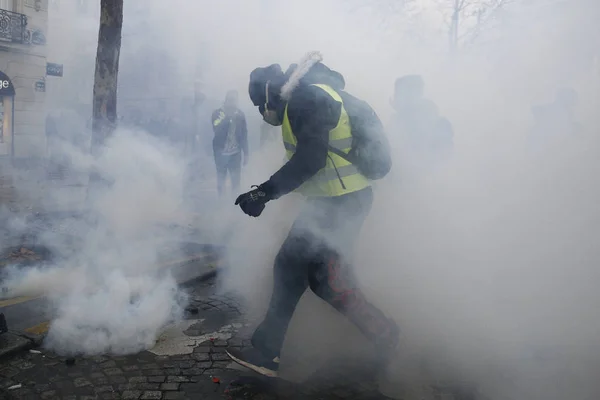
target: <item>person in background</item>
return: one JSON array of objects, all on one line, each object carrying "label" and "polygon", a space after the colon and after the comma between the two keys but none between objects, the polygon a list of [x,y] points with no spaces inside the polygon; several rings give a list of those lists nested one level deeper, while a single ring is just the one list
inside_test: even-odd
[{"label": "person in background", "polygon": [[528,142],[531,149],[538,149],[549,141],[556,137],[566,137],[578,134],[582,131],[582,127],[580,123],[576,121],[574,109],[578,101],[578,94],[573,88],[561,88],[556,91],[554,102],[546,104],[532,106],[532,112],[534,119],[534,126],[530,133]]},{"label": "person in background", "polygon": [[213,142],[213,150],[217,173],[217,188],[219,196],[222,197],[228,171],[231,178],[232,192],[237,193],[239,190],[241,177],[241,166],[247,164],[249,155],[248,149],[247,126],[245,115],[238,107],[238,95],[237,91],[231,90],[227,93],[223,106],[213,112],[212,117],[212,122],[214,135]]},{"label": "person in background", "polygon": [[439,115],[438,108],[434,102],[424,97],[424,81],[420,75],[407,75],[399,78],[395,81],[394,96],[390,103],[395,112],[392,118],[389,131],[400,139],[404,160],[410,160],[417,165],[425,167],[433,166],[449,157],[453,149],[453,140],[454,134],[452,125],[447,119]]}]

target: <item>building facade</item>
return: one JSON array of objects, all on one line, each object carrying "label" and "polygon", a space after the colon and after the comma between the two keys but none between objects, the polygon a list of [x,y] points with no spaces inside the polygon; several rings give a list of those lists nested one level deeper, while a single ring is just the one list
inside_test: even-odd
[{"label": "building facade", "polygon": [[44,157],[46,149],[45,140],[45,100],[47,63],[46,56],[46,40],[48,21],[48,0],[0,0],[0,158],[37,158]]}]

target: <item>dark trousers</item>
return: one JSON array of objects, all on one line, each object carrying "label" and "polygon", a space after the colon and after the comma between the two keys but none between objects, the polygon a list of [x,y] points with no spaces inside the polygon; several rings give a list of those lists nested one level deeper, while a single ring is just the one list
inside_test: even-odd
[{"label": "dark trousers", "polygon": [[371,188],[334,198],[310,199],[294,223],[275,260],[274,267],[274,287],[266,317],[253,334],[252,345],[270,358],[278,357],[280,353],[288,326],[298,302],[309,286],[313,292],[351,320],[365,336],[374,342],[376,346],[384,352],[398,343],[398,331],[394,322],[386,317],[382,312],[367,301],[360,289],[356,285],[350,265],[353,245],[372,204],[373,196]]},{"label": "dark trousers", "polygon": [[224,187],[228,171],[231,178],[232,193],[237,194],[239,191],[241,176],[241,152],[231,155],[224,155],[215,153],[215,161],[217,173],[217,188],[219,196],[223,196]]}]

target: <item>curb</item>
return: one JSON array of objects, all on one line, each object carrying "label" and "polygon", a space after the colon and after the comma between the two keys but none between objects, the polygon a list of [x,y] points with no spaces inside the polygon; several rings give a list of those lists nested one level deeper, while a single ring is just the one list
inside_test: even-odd
[{"label": "curb", "polygon": [[31,349],[36,346],[40,344],[35,340],[17,332],[10,331],[0,334],[0,360],[10,357],[19,352]]},{"label": "curb", "polygon": [[[45,321],[38,325],[21,330],[9,330],[0,334],[0,360],[10,357],[20,352],[32,349],[41,345],[46,335],[49,323]],[[186,288],[198,283],[205,282],[214,278],[220,274],[224,267],[222,259],[219,257],[215,260],[209,260],[205,267],[210,269],[198,275],[190,274],[189,269],[193,270],[198,268],[198,263],[203,261],[205,257],[198,255],[179,262],[162,264],[166,269],[170,264],[175,276],[178,271],[173,270],[183,270],[187,267],[188,273],[183,272],[184,275],[177,281],[179,288]],[[10,320],[8,324],[10,328]]]}]

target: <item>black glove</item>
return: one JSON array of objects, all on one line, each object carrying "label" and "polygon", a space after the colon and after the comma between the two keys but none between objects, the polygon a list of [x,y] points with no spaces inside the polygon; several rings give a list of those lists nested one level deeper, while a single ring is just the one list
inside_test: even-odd
[{"label": "black glove", "polygon": [[243,212],[248,215],[254,217],[260,216],[264,209],[266,203],[272,199],[267,193],[261,186],[252,186],[254,189],[249,192],[239,195],[235,202],[235,205],[239,205]]}]

